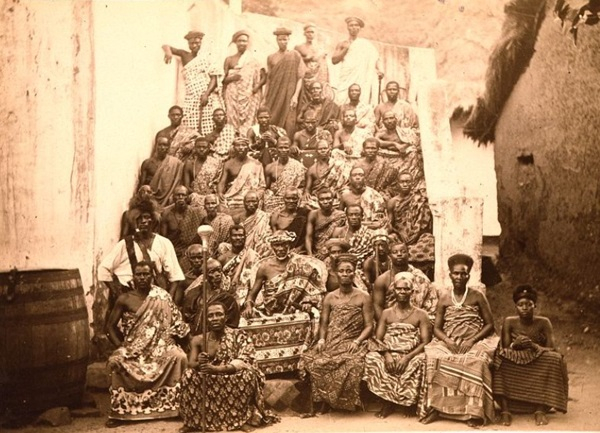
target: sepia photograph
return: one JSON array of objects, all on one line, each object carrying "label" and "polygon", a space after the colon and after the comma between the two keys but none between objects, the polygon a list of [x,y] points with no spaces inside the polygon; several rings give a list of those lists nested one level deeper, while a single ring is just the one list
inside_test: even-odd
[{"label": "sepia photograph", "polygon": [[0,431],[20,433],[167,433],[253,431],[294,433],[432,431],[600,431],[600,318],[600,0],[0,0],[0,111],[5,137],[0,147]]}]

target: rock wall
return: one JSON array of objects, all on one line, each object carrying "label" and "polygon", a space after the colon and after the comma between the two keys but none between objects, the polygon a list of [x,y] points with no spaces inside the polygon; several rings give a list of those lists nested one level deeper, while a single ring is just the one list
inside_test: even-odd
[{"label": "rock wall", "polygon": [[523,74],[505,106],[496,130],[495,165],[498,181],[499,220],[502,227],[501,255],[508,258],[523,252],[542,261],[552,269],[575,280],[597,281],[600,276],[600,268],[596,265],[600,254],[600,149],[598,135],[600,124],[600,26],[581,26],[576,47],[571,36],[563,34],[549,11],[542,25],[535,48],[536,52],[527,71]]}]

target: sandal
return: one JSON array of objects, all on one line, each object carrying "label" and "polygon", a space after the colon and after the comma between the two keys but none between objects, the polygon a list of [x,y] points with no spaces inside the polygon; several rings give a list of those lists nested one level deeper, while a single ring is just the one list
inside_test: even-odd
[{"label": "sandal", "polygon": [[115,419],[110,418],[106,421],[105,426],[107,428],[115,428],[120,426],[124,423],[122,421]]}]

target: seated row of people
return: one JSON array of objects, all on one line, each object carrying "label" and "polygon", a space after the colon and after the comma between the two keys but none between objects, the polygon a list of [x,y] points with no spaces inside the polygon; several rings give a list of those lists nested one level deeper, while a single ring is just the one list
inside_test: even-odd
[{"label": "seated row of people", "polygon": [[[285,332],[276,326],[289,316],[319,309],[320,323],[313,343],[306,339],[299,353],[298,369],[308,375],[313,403],[322,405],[316,412],[329,408],[351,410],[361,407],[360,382],[365,381],[370,391],[386,401],[377,416],[386,417],[398,406],[418,415],[422,422],[431,422],[438,417],[466,421],[471,427],[494,421],[494,398],[501,406],[501,422],[509,426],[513,412],[534,412],[536,425],[547,424],[550,409],[567,412],[568,380],[562,355],[555,351],[552,327],[548,319],[534,315],[537,293],[531,286],[518,286],[513,294],[518,316],[505,318],[501,339],[495,335],[492,314],[485,295],[467,287],[473,260],[461,253],[448,259],[452,289],[440,293],[432,334],[431,317],[413,303],[414,275],[407,271],[395,273],[390,291],[396,299],[375,320],[372,296],[354,286],[357,257],[343,253],[335,257],[335,272],[340,287],[324,296],[317,291],[318,269],[309,275],[306,269],[297,273],[307,284],[303,289],[289,272],[303,267],[302,258],[289,253],[290,235],[279,231],[272,240],[275,257],[265,260],[262,275],[263,302],[256,306],[250,293],[242,306],[242,315],[248,319],[260,314],[262,319],[277,316],[268,326],[276,333],[262,339],[277,337]],[[265,409],[261,393],[264,382],[263,370],[255,361],[259,360],[262,340],[251,333],[251,325],[239,324],[239,306],[228,300],[236,293],[228,289],[206,295],[206,319],[194,319],[192,326],[207,322],[208,340],[200,335],[193,337],[185,374],[186,358],[176,341],[187,335],[190,328],[166,291],[151,284],[151,263],[142,261],[134,265],[134,289],[119,296],[109,319],[109,339],[120,348],[108,359],[112,374],[111,399],[111,420],[138,419],[172,416],[177,409],[177,396],[181,392],[180,410],[187,428],[199,428],[202,421],[212,428],[239,428],[245,424],[269,423],[278,419]],[[211,291],[221,284],[219,263],[213,260],[206,277]],[[199,298],[197,287],[203,282],[202,275],[185,294],[187,298]],[[236,399],[226,398],[220,390],[236,388]],[[207,375],[209,387],[203,392],[200,385],[202,375]],[[306,336],[295,326],[301,341]],[[202,415],[198,410],[206,405],[208,411]]]}]

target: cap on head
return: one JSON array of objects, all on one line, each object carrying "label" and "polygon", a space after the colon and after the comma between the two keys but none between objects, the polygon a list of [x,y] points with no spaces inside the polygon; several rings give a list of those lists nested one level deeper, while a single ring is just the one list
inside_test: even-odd
[{"label": "cap on head", "polygon": [[357,17],[353,17],[347,17],[345,20],[346,24],[351,24],[349,23],[355,22],[360,26],[358,27],[364,28],[365,24],[363,20]]},{"label": "cap on head", "polygon": [[290,231],[280,230],[276,230],[272,235],[267,238],[267,242],[271,244],[291,243],[296,240],[296,233]]},{"label": "cap on head", "polygon": [[358,260],[357,256],[353,254],[345,253],[346,254],[341,254],[336,258],[335,263],[336,261],[336,266],[338,266],[343,263],[348,263],[352,264],[354,268],[356,268]]},{"label": "cap on head", "polygon": [[515,303],[524,298],[529,299],[535,303],[537,303],[537,292],[532,286],[528,285],[519,285],[514,289],[513,294],[513,300]]},{"label": "cap on head", "polygon": [[411,289],[413,287],[414,281],[414,275],[410,272],[399,272],[394,275],[394,286],[397,282],[402,281],[407,281]]},{"label": "cap on head", "polygon": [[286,35],[288,36],[292,34],[292,32],[290,29],[283,27],[279,27],[272,33],[277,36],[282,35]]},{"label": "cap on head", "polygon": [[202,39],[203,38],[205,34],[203,32],[197,31],[190,31],[183,37],[188,41],[192,39],[198,38]]},{"label": "cap on head", "polygon": [[249,38],[250,36],[248,31],[246,30],[239,30],[233,34],[231,41],[231,43],[235,43],[240,36],[244,35],[248,37]]},{"label": "cap on head", "polygon": [[461,254],[456,254],[452,256],[448,259],[448,266],[450,269],[454,266],[459,264],[466,265],[469,271],[470,271],[474,263],[474,260],[469,256],[465,254],[459,253]]},{"label": "cap on head", "polygon": [[325,243],[326,248],[329,249],[336,246],[342,249],[343,252],[346,253],[350,250],[351,246],[345,239],[337,238],[332,238],[328,240]]}]

